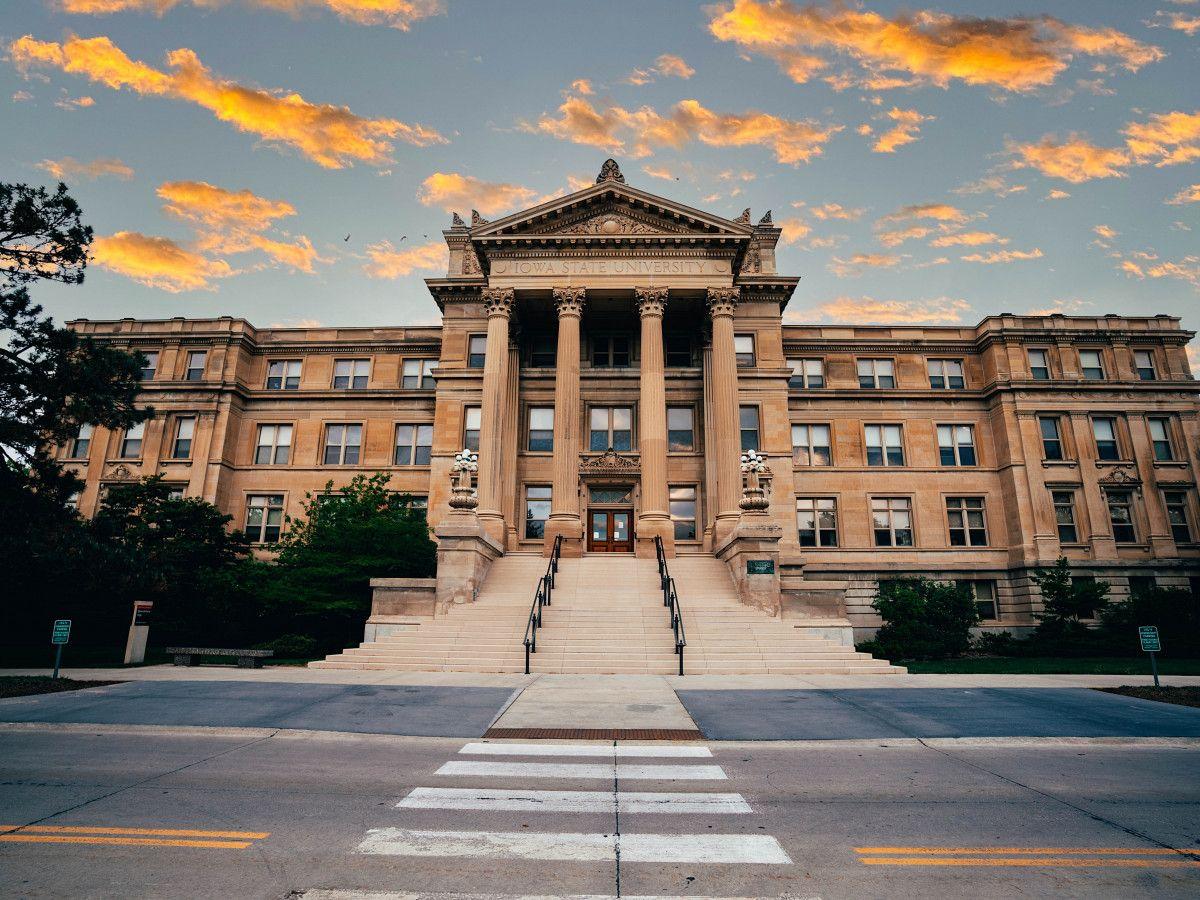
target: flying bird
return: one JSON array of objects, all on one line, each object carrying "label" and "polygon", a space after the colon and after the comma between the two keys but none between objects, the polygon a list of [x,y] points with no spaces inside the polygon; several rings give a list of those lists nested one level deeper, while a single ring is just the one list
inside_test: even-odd
[{"label": "flying bird", "polygon": [[349,233],[345,236],[344,241],[344,242],[348,242],[351,236]]}]

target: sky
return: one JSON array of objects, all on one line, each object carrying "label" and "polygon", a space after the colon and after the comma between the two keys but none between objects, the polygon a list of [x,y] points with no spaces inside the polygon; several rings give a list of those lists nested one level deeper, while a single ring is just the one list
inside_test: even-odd
[{"label": "sky", "polygon": [[421,278],[445,273],[441,234],[454,211],[494,218],[592,183],[605,157],[615,156],[631,185],[732,219],[749,206],[756,220],[769,209],[783,230],[777,268],[803,278],[787,312],[787,321],[967,325],[994,313],[1171,314],[1200,329],[1200,0],[1041,0],[938,3],[620,0],[7,0],[0,24],[0,163],[5,181],[68,185],[97,233],[84,286],[38,285],[36,298],[59,319],[237,315],[260,326],[432,324],[438,316]]}]

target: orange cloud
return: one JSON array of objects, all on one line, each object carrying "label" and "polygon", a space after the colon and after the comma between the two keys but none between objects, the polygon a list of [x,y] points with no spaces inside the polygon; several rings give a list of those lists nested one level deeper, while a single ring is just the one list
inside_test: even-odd
[{"label": "orange cloud", "polygon": [[803,219],[796,217],[779,219],[776,224],[782,229],[781,240],[783,244],[788,245],[796,243],[804,238],[811,232],[811,228]]},{"label": "orange cloud", "polygon": [[1167,113],[1151,115],[1149,121],[1142,123],[1132,123],[1125,128],[1126,143],[1135,162],[1144,164],[1152,161],[1158,167],[1190,162],[1200,158],[1200,111],[1189,113],[1175,111]]},{"label": "orange cloud", "polygon": [[582,95],[590,95],[594,93],[590,80],[584,79],[577,79],[571,83],[571,89]]},{"label": "orange cloud", "polygon": [[501,213],[515,208],[533,205],[538,196],[533,190],[517,184],[487,182],[475,177],[452,172],[448,173],[435,172],[423,181],[416,197],[423,205],[439,207],[448,212],[476,209],[486,215]]},{"label": "orange cloud", "polygon": [[[1200,290],[1200,256],[1188,255],[1177,261],[1165,261],[1143,266],[1130,260],[1124,260],[1119,268],[1127,273],[1140,278],[1150,278],[1155,279],[1168,278],[1182,281]],[[1151,261],[1158,258],[1152,254],[1146,254]]]},{"label": "orange cloud", "polygon": [[1091,306],[1091,302],[1076,298],[1054,300],[1048,307],[1028,310],[1026,315],[1035,315],[1042,316],[1058,314],[1067,315],[1079,314]]},{"label": "orange cloud", "polygon": [[881,153],[893,153],[899,147],[916,141],[920,126],[923,122],[932,121],[936,117],[924,115],[915,110],[910,109],[906,110],[893,107],[885,116],[896,123],[891,129],[880,135],[873,146],[873,151]]},{"label": "orange cloud", "polygon": [[857,221],[866,210],[862,208],[847,208],[840,204],[831,202],[810,208],[811,214],[816,218],[823,220],[842,220]]},{"label": "orange cloud", "polygon": [[1003,238],[992,232],[975,231],[944,235],[930,242],[931,247],[940,248],[952,246],[977,246],[991,244],[999,244],[1003,245],[1009,243],[1009,238]]},{"label": "orange cloud", "polygon": [[89,180],[108,176],[126,180],[131,179],[134,173],[132,168],[117,158],[104,158],[86,162],[79,161],[73,157],[68,156],[58,160],[45,159],[36,165],[58,181]]},{"label": "orange cloud", "polygon": [[676,180],[676,176],[671,171],[665,167],[646,165],[642,167],[642,171],[651,177],[671,181]]},{"label": "orange cloud", "polygon": [[1044,256],[1043,252],[1039,247],[1029,251],[1018,251],[1014,250],[992,251],[985,254],[979,253],[961,256],[961,261],[985,264],[992,264],[1007,263],[1022,260],[1038,259]]},{"label": "orange cloud", "polygon": [[944,87],[955,81],[1019,92],[1049,86],[1078,53],[1111,59],[1132,72],[1163,57],[1162,51],[1111,28],[1091,29],[1047,17],[982,18],[952,15],[930,10],[901,13],[890,19],[875,12],[844,4],[799,6],[786,0],[736,0],[714,10],[708,28],[717,39],[735,43],[746,53],[758,53],[774,60],[798,84],[806,81],[829,64],[826,56],[839,54],[858,63],[868,77],[882,83],[900,73],[899,85],[922,82]]},{"label": "orange cloud", "polygon": [[1164,202],[1173,205],[1181,205],[1187,203],[1200,203],[1200,183],[1184,188]]},{"label": "orange cloud", "polygon": [[1116,238],[1119,233],[1109,225],[1101,224],[1093,227],[1093,231],[1100,239],[1108,241]]},{"label": "orange cloud", "polygon": [[687,80],[695,74],[695,69],[689,65],[681,57],[670,54],[663,54],[657,57],[655,69],[661,75],[667,77],[675,77]]},{"label": "orange cloud", "polygon": [[391,279],[408,275],[416,270],[427,270],[444,271],[448,264],[448,248],[444,242],[435,241],[398,250],[388,240],[369,245],[366,249],[369,260],[362,268],[369,277],[383,279]]},{"label": "orange cloud", "polygon": [[[386,25],[405,31],[409,30],[413,22],[446,12],[443,0],[239,0],[244,5],[298,15],[311,10],[325,8],[350,21],[365,25]],[[160,16],[185,2],[204,9],[227,5],[233,0],[59,0],[59,6],[67,13],[102,15],[125,11],[153,12]]]},{"label": "orange cloud", "polygon": [[1186,353],[1193,373],[1195,377],[1200,378],[1200,344],[1193,342],[1186,346]]},{"label": "orange cloud", "polygon": [[[962,321],[963,314],[972,308],[966,300],[944,297],[916,300],[879,300],[868,296],[858,297],[842,296],[815,308],[814,312],[826,319],[853,324],[940,324]],[[798,316],[803,316],[809,311],[798,311]]]},{"label": "orange cloud", "polygon": [[1182,12],[1170,11],[1156,11],[1155,19],[1146,23],[1152,27],[1164,27],[1181,32],[1189,36],[1194,36],[1200,32],[1200,17],[1191,17]]},{"label": "orange cloud", "polygon": [[891,248],[910,240],[923,238],[933,233],[934,229],[924,226],[911,226],[906,228],[884,231],[877,234],[877,239],[883,246]]},{"label": "orange cloud", "polygon": [[750,111],[740,114],[722,114],[711,111],[693,99],[681,100],[664,115],[647,106],[632,111],[613,104],[599,110],[582,97],[569,97],[558,107],[558,117],[545,114],[535,123],[522,123],[523,130],[543,133],[575,143],[598,147],[612,153],[628,152],[635,157],[649,156],[655,147],[667,146],[679,150],[693,140],[719,147],[758,145],[771,149],[779,162],[796,166],[822,154],[824,145],[843,127],[839,125],[821,125],[810,120],[789,120],[759,111]]},{"label": "orange cloud", "polygon": [[90,108],[95,105],[95,99],[89,96],[81,96],[76,98],[64,97],[55,101],[55,106],[59,108],[71,111],[78,109]]},{"label": "orange cloud", "polygon": [[950,204],[932,202],[930,203],[907,205],[877,221],[881,223],[894,222],[916,219],[929,219],[946,223],[963,223],[969,221],[971,217],[960,209]]},{"label": "orange cloud", "polygon": [[216,78],[190,49],[173,50],[166,56],[171,72],[163,72],[131,59],[106,37],[70,38],[62,44],[38,41],[27,35],[12,42],[9,55],[22,72],[37,67],[50,67],[81,76],[114,89],[128,88],[140,94],[172,97],[194,103],[241,131],[257,135],[267,142],[292,146],[323,167],[339,169],[359,161],[379,165],[387,163],[395,139],[419,146],[448,143],[436,130],[391,119],[365,119],[344,107],[310,103],[298,94],[252,88]]},{"label": "orange cloud", "polygon": [[131,231],[121,231],[109,236],[96,238],[91,245],[91,253],[94,264],[123,275],[139,283],[173,293],[196,290],[212,290],[212,279],[225,278],[235,273],[226,261],[212,259],[185,249],[168,238],[154,237]]},{"label": "orange cloud", "polygon": [[1049,200],[1055,200],[1066,199],[1072,196],[1068,192],[1058,189],[1051,189],[1044,199]]},{"label": "orange cloud", "polygon": [[1047,136],[1037,143],[1009,145],[1017,157],[1012,164],[1014,168],[1035,168],[1046,176],[1059,178],[1075,184],[1099,178],[1124,177],[1125,173],[1121,170],[1130,163],[1129,155],[1121,149],[1100,147],[1077,135],[1072,135],[1065,141],[1059,142],[1052,136]]},{"label": "orange cloud", "polygon": [[828,270],[837,277],[856,277],[862,274],[862,270],[866,268],[892,268],[899,264],[904,257],[900,255],[873,253],[855,253],[848,259],[843,259],[835,256],[827,266]]}]

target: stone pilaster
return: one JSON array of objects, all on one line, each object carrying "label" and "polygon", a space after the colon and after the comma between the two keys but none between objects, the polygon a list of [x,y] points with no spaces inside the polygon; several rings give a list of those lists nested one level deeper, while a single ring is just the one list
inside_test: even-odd
[{"label": "stone pilaster", "polygon": [[551,512],[545,531],[545,553],[551,552],[555,536],[563,535],[563,556],[578,556],[582,554],[583,525],[579,509],[580,409],[580,321],[586,301],[586,290],[580,286],[553,288],[553,296],[558,317],[555,388],[553,464]]},{"label": "stone pilaster", "polygon": [[480,522],[490,538],[503,547],[505,524],[501,504],[502,493],[501,478],[502,434],[509,411],[506,404],[509,332],[510,321],[514,306],[514,290],[510,288],[488,288],[481,293],[488,318],[482,397],[478,484]]},{"label": "stone pilaster", "polygon": [[654,537],[661,537],[669,556],[674,554],[673,531],[668,509],[667,462],[667,436],[663,318],[669,294],[667,287],[646,287],[635,289],[641,325],[640,340],[641,355],[639,413],[639,442],[641,477],[640,506],[636,529],[638,556],[654,557]]},{"label": "stone pilaster", "polygon": [[736,525],[740,512],[738,505],[740,494],[740,436],[738,412],[738,389],[733,318],[740,296],[740,288],[708,288],[707,303],[712,322],[712,348],[711,381],[713,428],[717,465],[717,512],[714,530],[714,545],[720,545]]}]

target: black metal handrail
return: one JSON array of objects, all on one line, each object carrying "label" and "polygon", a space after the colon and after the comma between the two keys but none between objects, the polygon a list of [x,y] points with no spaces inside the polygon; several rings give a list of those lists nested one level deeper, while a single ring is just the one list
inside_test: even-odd
[{"label": "black metal handrail", "polygon": [[530,653],[536,653],[537,630],[542,624],[542,607],[552,605],[552,594],[555,583],[555,577],[558,572],[562,541],[562,535],[556,535],[545,575],[538,580],[524,638],[525,656],[525,674],[530,674]]},{"label": "black metal handrail", "polygon": [[668,608],[675,642],[675,652],[679,658],[679,676],[684,675],[684,649],[687,645],[682,614],[674,580],[670,575],[662,539],[660,536],[655,536],[655,547],[660,579],[660,586],[663,593],[664,606]]}]

